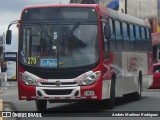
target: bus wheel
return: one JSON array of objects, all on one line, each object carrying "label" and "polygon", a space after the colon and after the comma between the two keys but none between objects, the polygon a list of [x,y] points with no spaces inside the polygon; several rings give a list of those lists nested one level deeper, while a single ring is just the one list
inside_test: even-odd
[{"label": "bus wheel", "polygon": [[111,85],[110,98],[105,101],[106,103],[106,108],[111,109],[114,107],[115,103],[115,81],[113,80],[111,80]]},{"label": "bus wheel", "polygon": [[142,87],[142,75],[140,73],[138,80],[139,78],[138,83],[138,91],[136,97],[135,95],[136,100],[140,100],[141,99]]},{"label": "bus wheel", "polygon": [[36,100],[36,107],[38,111],[45,111],[47,107],[47,100]]},{"label": "bus wheel", "polygon": [[138,101],[139,100],[141,99],[142,87],[142,75],[140,73],[138,80],[138,91],[134,93],[133,93],[132,97],[133,99]]}]

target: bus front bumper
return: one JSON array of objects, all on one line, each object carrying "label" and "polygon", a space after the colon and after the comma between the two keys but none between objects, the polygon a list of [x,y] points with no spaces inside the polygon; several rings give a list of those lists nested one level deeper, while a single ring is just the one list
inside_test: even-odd
[{"label": "bus front bumper", "polygon": [[79,86],[75,87],[58,87],[54,88],[50,87],[36,87],[36,99],[40,99],[55,100],[61,101],[62,99],[62,101],[65,100],[73,100],[88,99],[96,99],[98,98],[95,91],[93,90],[95,89],[89,89],[91,88],[85,89],[84,90],[82,86],[82,88]]}]

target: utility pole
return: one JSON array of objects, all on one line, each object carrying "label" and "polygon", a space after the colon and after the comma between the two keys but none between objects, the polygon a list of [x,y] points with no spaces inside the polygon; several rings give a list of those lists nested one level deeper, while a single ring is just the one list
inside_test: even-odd
[{"label": "utility pole", "polygon": [[124,1],[125,3],[124,2],[125,6],[125,14],[127,14],[128,10],[128,8],[127,3],[128,5],[127,0]]},{"label": "utility pole", "polygon": [[140,14],[140,19],[141,17],[141,2],[139,0],[139,4]]}]

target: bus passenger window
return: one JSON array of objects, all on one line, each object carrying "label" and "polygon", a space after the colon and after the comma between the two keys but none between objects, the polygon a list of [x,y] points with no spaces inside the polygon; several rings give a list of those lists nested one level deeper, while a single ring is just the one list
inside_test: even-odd
[{"label": "bus passenger window", "polygon": [[[146,49],[147,42],[145,38],[145,28],[143,27],[141,27],[141,43],[140,41],[141,50],[145,51]],[[145,47],[144,45],[145,43]]]},{"label": "bus passenger window", "polygon": [[140,37],[140,30],[139,26],[135,26],[136,35],[136,39],[138,40],[142,39]]},{"label": "bus passenger window", "polygon": [[146,49],[145,47],[146,51],[151,51],[152,50],[152,46],[150,38],[150,29],[148,28],[146,28]]},{"label": "bus passenger window", "polygon": [[115,20],[115,25],[116,37],[117,49],[122,50],[123,50],[123,41],[121,33],[121,29],[120,22],[121,21]]},{"label": "bus passenger window", "polygon": [[114,21],[111,19],[109,19],[109,23],[111,31],[111,35],[110,46],[111,49],[115,49],[116,47],[115,33],[114,30]]},{"label": "bus passenger window", "polygon": [[141,36],[140,31],[140,27],[139,26],[135,26],[136,38],[137,45],[136,43],[137,47],[137,51],[138,51],[143,49],[141,45],[142,45]]},{"label": "bus passenger window", "polygon": [[145,40],[145,28],[141,27],[141,36],[142,40]]},{"label": "bus passenger window", "polygon": [[130,34],[130,38],[131,48],[132,50],[136,50],[136,41],[134,33],[134,27],[131,23],[129,26]]},{"label": "bus passenger window", "polygon": [[128,30],[127,23],[123,22],[122,25],[122,31],[123,35],[124,47],[125,50],[129,50],[130,48],[130,43],[129,39]]},{"label": "bus passenger window", "polygon": [[147,27],[146,32],[147,36],[147,40],[150,40],[150,31]]}]

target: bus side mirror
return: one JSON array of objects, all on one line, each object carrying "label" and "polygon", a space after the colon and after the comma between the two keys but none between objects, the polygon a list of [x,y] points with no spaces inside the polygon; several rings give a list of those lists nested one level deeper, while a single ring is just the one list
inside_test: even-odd
[{"label": "bus side mirror", "polygon": [[6,37],[6,44],[10,45],[11,43],[12,31],[11,30],[7,30]]},{"label": "bus side mirror", "polygon": [[104,28],[104,32],[105,36],[104,34],[105,38],[105,39],[109,40],[111,37],[111,33],[110,26],[109,25],[105,25]]}]

